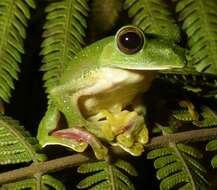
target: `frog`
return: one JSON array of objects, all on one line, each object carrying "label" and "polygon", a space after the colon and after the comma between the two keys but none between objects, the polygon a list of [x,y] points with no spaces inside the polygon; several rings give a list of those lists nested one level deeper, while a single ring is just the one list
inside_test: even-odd
[{"label": "frog", "polygon": [[[47,111],[40,122],[37,137],[42,147],[49,145],[59,145],[67,147],[77,152],[84,152],[87,148],[90,145],[97,159],[104,159],[108,153],[108,145],[118,146],[135,156],[141,155],[143,151],[143,147],[148,141],[148,132],[145,117],[147,111],[143,101],[143,94],[149,90],[154,79],[158,72],[164,70],[181,69],[185,67],[185,57],[183,49],[173,42],[154,36],[145,33],[139,27],[132,25],[122,26],[113,36],[106,37],[89,45],[76,55],[75,55],[70,63],[63,72],[58,84],[49,90],[49,103]],[[66,125],[61,124],[62,119]]]}]

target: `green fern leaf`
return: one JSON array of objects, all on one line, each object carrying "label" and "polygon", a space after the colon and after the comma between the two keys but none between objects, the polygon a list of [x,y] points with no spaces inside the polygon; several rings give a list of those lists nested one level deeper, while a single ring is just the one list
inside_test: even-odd
[{"label": "green fern leaf", "polygon": [[193,121],[194,119],[191,115],[188,109],[181,109],[173,112],[173,116],[178,120],[183,121]]},{"label": "green fern leaf", "polygon": [[210,127],[217,126],[217,113],[213,110],[210,108],[206,106],[202,106],[201,110],[201,114],[202,118],[200,121],[194,121],[193,124],[197,125],[195,126],[204,127]]},{"label": "green fern leaf", "polygon": [[65,187],[60,181],[53,177],[49,175],[43,175],[42,178],[42,183],[45,189],[45,187],[50,187],[50,189],[61,190],[65,190]]},{"label": "green fern leaf", "polygon": [[132,165],[127,162],[123,160],[120,160],[120,159],[116,161],[115,164],[117,167],[123,170],[127,173],[133,176],[137,176],[138,175],[136,171]]},{"label": "green fern leaf", "polygon": [[169,7],[166,2],[167,1],[161,0],[125,0],[124,8],[129,8],[128,13],[130,17],[133,17],[133,24],[137,25],[143,29],[146,33],[149,33],[159,35],[165,37],[166,39],[170,39],[174,41],[179,41],[180,39],[180,32],[178,26],[176,25]]},{"label": "green fern leaf", "polygon": [[169,156],[160,157],[154,161],[154,166],[156,169],[161,168],[171,163],[178,161],[178,157],[175,155],[167,155]]},{"label": "green fern leaf", "polygon": [[[22,180],[15,182],[3,185],[2,188],[2,189],[7,190],[37,190],[66,190],[65,187],[60,181],[49,175],[45,175],[40,178],[34,178]],[[40,187],[37,187],[37,183],[38,184],[42,184],[41,185]],[[41,182],[39,183],[38,182],[38,180],[41,180]]]},{"label": "green fern leaf", "polygon": [[89,188],[92,190],[96,190],[100,189],[107,190],[113,189],[122,190],[130,190],[134,189],[134,187],[130,180],[122,171],[126,171],[124,172],[126,173],[136,177],[137,173],[133,167],[127,162],[122,160],[117,160],[117,161],[111,164],[105,161],[100,161],[91,163],[87,163],[83,164],[78,168],[78,172],[81,173],[89,173],[98,172],[87,177],[81,181],[80,182],[77,186],[80,189]]},{"label": "green fern leaf", "polygon": [[35,190],[36,188],[35,180],[33,179],[26,179],[24,180],[12,183],[6,184],[1,187],[4,190],[27,190],[25,189]]},{"label": "green fern leaf", "polygon": [[30,18],[30,8],[35,8],[34,0],[1,0],[0,3],[0,99],[8,103],[11,96],[11,89],[14,89],[14,84],[13,79],[18,80],[18,72],[20,71],[18,63],[21,63],[21,56],[24,52],[23,41],[26,36],[26,29],[28,21]]},{"label": "green fern leaf", "polygon": [[104,162],[92,162],[84,164],[78,167],[80,168],[77,169],[78,173],[90,173],[99,171],[103,170],[105,165]]},{"label": "green fern leaf", "polygon": [[75,54],[82,50],[82,44],[84,44],[83,38],[85,35],[86,22],[85,18],[88,13],[88,6],[85,0],[62,0],[57,2],[53,2],[48,5],[45,10],[47,14],[46,20],[47,20],[44,26],[45,30],[43,34],[44,40],[42,43],[42,49],[41,54],[44,56],[42,61],[44,64],[41,68],[42,71],[45,71],[43,78],[47,92],[49,91],[50,87],[57,85],[60,77],[66,67],[70,62]]},{"label": "green fern leaf", "polygon": [[206,150],[211,151],[216,151],[217,149],[217,139],[211,141],[207,144],[206,149]]},{"label": "green fern leaf", "polygon": [[168,148],[155,149],[151,151],[147,154],[147,158],[150,159],[156,159],[156,158],[168,155],[170,155],[174,152],[172,148],[166,147]]},{"label": "green fern leaf", "polygon": [[217,168],[217,155],[216,155],[212,158],[211,163],[211,164],[213,168]]},{"label": "green fern leaf", "polygon": [[19,123],[11,118],[6,116],[0,115],[0,165],[10,164],[14,164],[33,161],[35,162],[44,160],[45,159],[45,155],[40,153],[40,147],[36,139],[36,138],[31,137],[29,132],[25,131],[24,127],[19,125]]},{"label": "green fern leaf", "polygon": [[173,163],[169,163],[171,164],[165,166],[162,168],[161,168],[158,170],[156,175],[158,180],[160,180],[166,178],[168,176],[174,174],[172,173],[177,173],[177,172],[182,170],[182,166],[181,162],[177,162],[179,161]]},{"label": "green fern leaf", "polygon": [[[183,182],[188,182],[189,178],[188,180],[187,176],[185,172],[179,172],[177,173],[176,173],[168,178],[166,178],[163,180],[162,181],[160,184],[160,189],[163,190],[169,190],[171,189],[178,184],[185,183]],[[193,190],[192,186],[190,184],[189,186],[190,188],[188,189],[190,190],[190,189]],[[180,187],[179,189],[181,189]]]},{"label": "green fern leaf", "polygon": [[147,158],[150,159],[155,159],[154,164],[155,168],[158,169],[156,175],[159,180],[161,180],[160,187],[161,190],[177,189],[182,190],[184,189],[189,190],[194,190],[207,189],[208,183],[205,177],[206,170],[199,161],[202,157],[202,153],[190,146],[182,144],[170,144],[170,147],[166,147],[153,150],[148,153]]},{"label": "green fern leaf", "polygon": [[201,152],[194,148],[190,146],[183,144],[177,144],[178,149],[184,153],[186,153],[186,154],[191,156],[195,158],[202,159],[203,155]]},{"label": "green fern leaf", "polygon": [[[210,141],[206,146],[206,150],[211,151],[213,151],[217,152],[217,139]],[[217,168],[217,154],[215,155],[214,155],[211,161],[211,164],[213,168]]]},{"label": "green fern leaf", "polygon": [[187,33],[188,39],[188,44],[190,48],[190,55],[192,63],[195,67],[197,71],[201,72],[202,71],[209,73],[217,74],[217,28],[216,29],[217,21],[217,4],[216,0],[208,0],[210,1],[202,0],[181,0],[177,2],[176,10],[179,14],[179,20],[182,21],[182,29]]}]

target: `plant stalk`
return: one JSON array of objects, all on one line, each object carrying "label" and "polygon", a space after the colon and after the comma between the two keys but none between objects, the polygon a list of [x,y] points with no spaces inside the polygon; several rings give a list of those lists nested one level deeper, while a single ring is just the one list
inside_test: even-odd
[{"label": "plant stalk", "polygon": [[[82,154],[78,153],[70,156],[63,157],[48,161],[36,163],[34,163],[29,166],[14,170],[6,172],[0,174],[0,185],[3,184],[27,178],[31,178],[32,177],[37,173],[45,174],[46,173],[50,173],[64,169],[64,168],[77,166],[83,163],[88,161],[93,160],[91,156],[87,156],[87,154]],[[200,141],[204,141],[211,140],[217,138],[217,128],[207,128],[209,129],[204,129],[194,130],[165,135],[154,137],[150,140],[150,142],[143,146],[145,150],[149,150],[161,147],[167,146],[170,142],[177,143],[191,143]],[[121,155],[126,154],[123,150],[117,147],[111,147],[111,151],[116,154]]]}]

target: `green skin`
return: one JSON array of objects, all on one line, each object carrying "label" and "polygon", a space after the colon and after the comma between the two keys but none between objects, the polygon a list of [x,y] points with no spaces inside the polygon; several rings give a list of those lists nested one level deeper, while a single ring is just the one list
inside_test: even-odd
[{"label": "green skin", "polygon": [[[128,149],[129,139],[133,142],[135,137],[141,130],[145,126],[144,121],[141,116],[142,104],[137,100],[139,96],[148,90],[157,71],[172,69],[183,68],[185,63],[183,52],[179,47],[166,41],[155,39],[148,39],[143,35],[145,42],[141,50],[131,55],[121,52],[117,45],[118,35],[123,28],[121,28],[115,36],[108,37],[94,43],[87,47],[76,56],[66,69],[61,78],[59,85],[55,87],[49,92],[51,101],[48,110],[45,115],[40,124],[37,136],[40,144],[44,146],[52,144],[59,144],[70,148],[78,152],[83,152],[89,144],[92,148],[95,154],[98,159],[103,159],[107,153],[107,149],[100,141],[106,139],[106,135],[93,122],[87,121],[89,117],[96,115],[102,110],[106,110],[112,112],[114,107],[117,105],[123,109],[127,106],[131,105],[138,114],[132,117],[132,125],[129,129],[123,130],[118,139],[123,139],[112,144],[119,145],[133,155],[140,155],[143,150],[132,146]],[[57,130],[58,123],[60,118],[60,112],[65,116],[68,127],[67,129]],[[135,26],[130,26],[137,29]]]}]

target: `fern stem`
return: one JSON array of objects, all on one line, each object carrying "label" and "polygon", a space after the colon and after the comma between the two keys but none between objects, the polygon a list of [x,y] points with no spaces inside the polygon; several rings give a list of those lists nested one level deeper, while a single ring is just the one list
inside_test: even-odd
[{"label": "fern stem", "polygon": [[173,148],[176,153],[176,154],[180,159],[181,162],[185,169],[185,170],[187,173],[190,180],[190,184],[192,185],[192,190],[197,190],[196,187],[195,182],[189,169],[188,164],[187,166],[186,162],[178,149],[175,143],[169,143],[169,146]]},{"label": "fern stem", "polygon": [[41,190],[42,176],[41,171],[40,173],[36,173],[34,176],[36,179],[36,190]]},{"label": "fern stem", "polygon": [[[73,155],[60,158],[44,162],[37,163],[33,163],[33,164],[27,167],[22,168],[0,174],[0,185],[6,183],[17,180],[22,179],[33,176],[37,173],[46,174],[44,173],[49,173],[62,170],[63,169],[68,167],[72,167],[80,165],[82,163],[92,160],[92,158],[87,156],[88,155],[80,154],[75,154]],[[217,138],[217,128],[211,128],[207,129],[202,129],[183,132],[176,133],[162,136],[154,137],[151,139],[149,143],[144,146],[145,150],[149,150],[168,145],[170,143],[193,142],[200,141],[205,141]],[[117,147],[112,147],[112,151],[113,153],[117,153],[123,155],[123,150]]]},{"label": "fern stem", "polygon": [[67,15],[66,18],[66,25],[65,27],[66,29],[64,33],[65,33],[64,36],[65,36],[63,45],[62,60],[63,60],[62,63],[64,65],[61,65],[61,71],[59,72],[63,73],[65,67],[68,60],[69,49],[68,46],[69,46],[68,42],[70,38],[70,35],[68,31],[70,30],[71,17],[72,11],[72,7],[73,1],[69,1],[65,2],[67,3],[68,10],[66,14]]},{"label": "fern stem", "polygon": [[90,157],[88,157],[83,154],[74,154],[74,155],[56,159],[55,160],[45,161],[47,162],[34,163],[27,167],[22,168],[14,170],[0,174],[0,185],[3,184],[13,181],[15,181],[26,178],[34,176],[37,173],[43,174],[53,172],[60,170],[64,168],[77,166],[81,164],[90,160]]},{"label": "fern stem", "polygon": [[114,178],[112,164],[111,166],[108,162],[108,168],[110,176],[110,179],[112,190],[116,190],[116,187]]},{"label": "fern stem", "polygon": [[155,148],[167,146],[170,143],[179,143],[183,142],[188,143],[188,142],[193,143],[191,142],[205,141],[217,138],[217,128],[211,128],[207,129],[204,129],[194,130],[182,132],[171,134],[166,135],[162,136],[154,137],[150,140],[148,144],[144,145],[144,149],[147,150],[155,149]]}]

